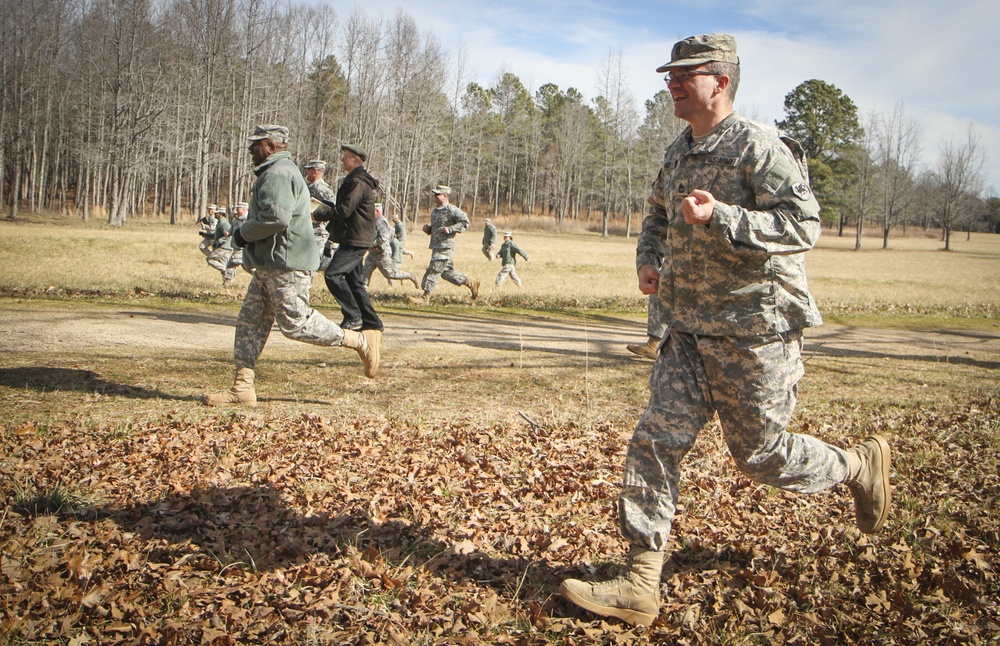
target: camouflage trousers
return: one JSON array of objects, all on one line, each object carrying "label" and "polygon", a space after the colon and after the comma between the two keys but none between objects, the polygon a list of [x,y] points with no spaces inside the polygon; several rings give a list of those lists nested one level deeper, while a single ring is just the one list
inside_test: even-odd
[{"label": "camouflage trousers", "polygon": [[400,269],[388,251],[383,249],[378,250],[372,249],[367,254],[363,263],[362,278],[365,285],[369,284],[372,275],[376,267],[387,280],[410,280],[413,275]]},{"label": "camouflage trousers", "polygon": [[637,546],[659,551],[666,548],[677,503],[681,461],[693,445],[701,429],[717,414],[731,455],[739,468],[748,476],[761,483],[798,493],[813,493],[826,490],[843,481],[847,474],[847,457],[845,451],[807,435],[786,432],[796,404],[797,383],[805,371],[801,359],[801,331],[761,337],[704,337],[670,330],[650,375],[651,398],[635,429],[626,456],[623,486],[619,496],[619,521],[624,537]]},{"label": "camouflage trousers", "polygon": [[208,237],[203,237],[198,247],[200,252],[207,257],[212,251],[213,238]]},{"label": "camouflage trousers", "polygon": [[648,296],[647,315],[647,335],[661,339],[665,337],[667,325],[665,319],[662,303],[658,294],[655,293]]},{"label": "camouflage trousers", "polygon": [[227,283],[233,280],[236,272],[236,268],[230,266],[230,260],[233,253],[233,249],[217,248],[210,253],[206,259],[207,264],[221,272],[224,283]]},{"label": "camouflage trousers", "polygon": [[499,286],[503,284],[508,276],[509,275],[511,279],[516,285],[521,286],[522,282],[517,275],[516,270],[516,266],[512,263],[510,264],[504,264],[498,273],[495,280],[495,285]]},{"label": "camouflage trousers", "polygon": [[421,282],[421,286],[424,292],[429,294],[433,292],[440,278],[458,286],[462,286],[468,283],[468,278],[463,274],[454,268],[452,256],[450,254],[446,256],[439,256],[435,254],[429,263]]},{"label": "camouflage trousers", "polygon": [[234,269],[241,266],[247,274],[253,274],[253,270],[249,269],[246,267],[242,266],[243,260],[243,248],[234,248],[234,249],[227,263],[227,268]]},{"label": "camouflage trousers", "polygon": [[310,291],[312,284],[312,272],[257,267],[254,271],[237,319],[234,346],[236,369],[245,368],[253,369],[275,322],[284,336],[294,340],[321,346],[340,346],[344,337],[343,330],[310,306]]},{"label": "camouflage trousers", "polygon": [[495,245],[484,244],[482,247],[482,252],[487,259],[491,261],[493,260],[496,252]]}]

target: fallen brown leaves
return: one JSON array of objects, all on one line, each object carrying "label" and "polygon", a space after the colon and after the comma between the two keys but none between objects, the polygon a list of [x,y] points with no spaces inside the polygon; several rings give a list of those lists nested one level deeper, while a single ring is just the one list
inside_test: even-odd
[{"label": "fallen brown leaves", "polygon": [[[102,429],[73,425],[5,427],[0,444],[0,471],[7,500],[0,526],[0,632],[12,643],[188,644],[339,643],[370,644],[628,644],[643,640],[687,644],[764,643],[988,643],[1000,636],[1000,515],[997,508],[1000,401],[981,397],[940,409],[837,410],[804,415],[796,428],[845,446],[873,430],[891,437],[897,505],[883,534],[868,538],[855,530],[850,500],[842,488],[816,496],[793,496],[753,483],[734,469],[717,428],[706,429],[686,464],[682,505],[663,578],[664,606],[658,622],[647,631],[600,620],[567,604],[555,592],[565,576],[602,577],[616,571],[624,551],[616,526],[615,506],[623,454],[631,429],[613,424],[534,426],[513,415],[502,423],[453,425],[443,420],[406,424],[373,419],[227,415]],[[33,515],[15,505],[14,489],[40,490],[63,486],[84,500],[53,515]]]}]

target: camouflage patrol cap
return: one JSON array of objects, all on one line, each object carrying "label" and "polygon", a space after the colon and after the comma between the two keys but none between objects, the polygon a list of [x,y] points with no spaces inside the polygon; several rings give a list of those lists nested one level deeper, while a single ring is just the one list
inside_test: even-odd
[{"label": "camouflage patrol cap", "polygon": [[215,208],[215,213],[220,213],[225,214],[227,211],[225,207],[220,206]]},{"label": "camouflage patrol cap", "polygon": [[432,189],[432,193],[436,195],[441,194],[450,195],[452,189],[448,186],[439,184]]},{"label": "camouflage patrol cap", "polygon": [[368,156],[366,151],[358,145],[352,144],[342,144],[340,147],[342,151],[346,150],[354,154],[361,159],[362,163],[366,161]]},{"label": "camouflage patrol cap", "polygon": [[502,235],[506,238],[512,238],[513,236],[512,232],[508,231],[507,231]]},{"label": "camouflage patrol cap", "polygon": [[328,167],[327,163],[323,160],[311,160],[305,165],[305,169],[316,169],[325,171]]},{"label": "camouflage patrol cap", "polygon": [[247,138],[252,141],[257,141],[265,139],[269,139],[278,143],[288,143],[290,138],[288,128],[283,126],[273,124],[257,125],[253,133]]},{"label": "camouflage patrol cap", "polygon": [[212,212],[214,213],[217,206],[215,203],[212,203],[207,206],[208,211]]},{"label": "camouflage patrol cap", "polygon": [[248,209],[250,205],[246,202],[241,202],[237,203],[236,208],[241,208]]},{"label": "camouflage patrol cap", "polygon": [[657,72],[662,73],[674,68],[698,66],[710,62],[725,62],[739,64],[739,58],[736,53],[736,40],[733,36],[726,34],[709,34],[689,37],[674,44],[671,54],[671,60],[657,68]]}]

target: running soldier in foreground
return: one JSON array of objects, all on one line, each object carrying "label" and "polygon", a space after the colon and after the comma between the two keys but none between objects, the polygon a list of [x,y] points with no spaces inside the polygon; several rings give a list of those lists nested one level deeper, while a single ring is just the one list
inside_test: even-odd
[{"label": "running soldier in foreground", "polygon": [[[674,45],[670,61],[656,71],[664,72],[676,115],[690,124],[667,149],[649,198],[650,210],[637,245],[638,280],[643,293],[659,292],[669,327],[650,377],[651,400],[636,426],[627,451],[618,508],[621,531],[630,545],[628,574],[598,584],[569,578],[561,583],[561,593],[573,603],[599,615],[616,617],[633,624],[650,625],[659,613],[661,572],[678,501],[681,463],[703,427],[717,414],[732,457],[740,469],[753,480],[791,492],[816,493],[845,483],[854,497],[857,526],[865,534],[879,531],[890,508],[890,449],[884,438],[873,435],[848,451],[809,436],[787,432],[796,401],[796,385],[804,372],[801,356],[802,329],[822,322],[807,287],[804,256],[820,235],[819,206],[809,186],[800,146],[733,112],[733,102],[741,73],[734,38],[723,33],[687,38]],[[662,268],[651,250],[663,249]]]}]

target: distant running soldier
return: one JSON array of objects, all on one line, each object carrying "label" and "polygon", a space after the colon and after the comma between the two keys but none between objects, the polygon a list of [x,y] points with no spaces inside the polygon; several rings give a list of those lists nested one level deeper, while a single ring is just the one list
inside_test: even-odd
[{"label": "distant running soldier", "polygon": [[231,227],[225,208],[216,208],[216,215],[217,222],[212,241],[212,250],[206,258],[206,263],[221,272],[224,287],[228,287],[232,282],[235,275],[235,268],[229,268],[229,262],[233,252],[232,241],[230,235]]},{"label": "distant running soldier", "polygon": [[501,286],[505,281],[508,276],[519,287],[523,285],[516,272],[516,258],[519,254],[526,262],[530,261],[524,252],[513,240],[512,232],[505,232],[503,237],[504,241],[496,255],[501,261],[502,265],[501,269],[497,275],[495,281],[496,286]]},{"label": "distant running soldier", "polygon": [[215,214],[217,206],[216,204],[210,204],[205,214],[198,219],[199,229],[199,234],[202,239],[199,244],[199,250],[207,257],[211,252],[217,221]]},{"label": "distant running soldier", "polygon": [[391,253],[391,241],[393,237],[393,230],[384,216],[381,203],[375,203],[375,241],[364,260],[363,271],[363,279],[366,290],[370,283],[371,277],[376,267],[385,278],[392,284],[393,280],[403,281],[408,280],[412,282],[415,288],[419,288],[419,283],[414,274],[402,271],[393,260]]},{"label": "distant running soldier", "polygon": [[430,223],[423,226],[423,231],[430,236],[429,247],[433,253],[422,280],[423,293],[416,297],[408,297],[409,302],[420,305],[427,305],[440,277],[456,286],[467,286],[470,290],[472,300],[478,299],[480,282],[470,279],[453,267],[455,236],[470,226],[469,218],[465,212],[449,203],[451,188],[440,184],[432,190],[437,206],[430,215]]},{"label": "distant running soldier", "polygon": [[484,232],[482,242],[482,251],[488,260],[492,261],[494,257],[498,235],[498,230],[496,226],[492,224],[491,219],[487,218],[484,221]]},{"label": "distant running soldier", "polygon": [[[247,202],[240,202],[236,204],[234,216],[231,225],[231,231],[237,229],[246,221],[249,207]],[[248,274],[253,271],[243,266],[243,249],[233,245],[233,251],[227,264],[228,268],[234,269],[241,266]]]},{"label": "distant running soldier", "polygon": [[[329,164],[322,160],[310,160],[305,167],[305,178],[309,187],[310,196],[317,200],[336,204],[336,195],[333,189],[326,183],[324,177]],[[313,217],[313,232],[320,255],[320,262],[319,271],[324,271],[329,265],[333,250],[329,238],[329,232],[325,222],[318,221]]]},{"label": "distant running soldier", "polygon": [[391,255],[394,262],[398,265],[402,265],[402,257],[405,255],[413,258],[413,254],[404,247],[407,240],[407,228],[405,222],[401,220],[399,214],[395,213],[391,217],[393,228],[393,236],[391,242]]}]

